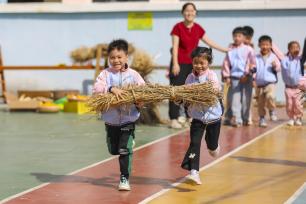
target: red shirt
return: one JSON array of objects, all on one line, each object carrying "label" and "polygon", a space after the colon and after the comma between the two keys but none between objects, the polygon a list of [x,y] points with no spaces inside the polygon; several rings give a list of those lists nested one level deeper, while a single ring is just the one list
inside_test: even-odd
[{"label": "red shirt", "polygon": [[191,64],[192,62],[191,56],[190,56],[192,51],[197,47],[200,39],[204,36],[205,32],[205,31],[199,24],[195,23],[193,25],[191,28],[187,28],[184,23],[185,22],[181,22],[176,24],[173,28],[171,32],[171,35],[175,35],[179,37],[178,59],[178,64]]}]

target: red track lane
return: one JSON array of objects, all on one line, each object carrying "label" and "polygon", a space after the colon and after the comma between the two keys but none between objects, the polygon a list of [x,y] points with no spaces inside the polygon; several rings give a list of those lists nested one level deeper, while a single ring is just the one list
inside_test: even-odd
[{"label": "red track lane", "polygon": [[[119,203],[138,203],[153,194],[171,186],[171,184],[176,182],[189,173],[179,167],[189,143],[189,132],[186,133],[177,135],[153,144],[134,152],[133,168],[131,180],[132,191],[128,192],[121,192],[117,191],[119,175],[119,170],[118,159],[113,159],[73,175],[53,175],[49,173],[35,174],[40,180],[44,179],[45,181],[50,182],[50,184],[8,201],[7,204],[65,204],[71,203],[76,204]],[[255,126],[236,128],[222,126],[220,143],[221,147],[221,156],[229,152],[281,123],[281,121],[270,125],[268,128],[260,128]],[[214,160],[208,155],[206,146],[203,139],[201,154],[201,167],[208,164]],[[178,189],[184,191],[188,189]]]}]

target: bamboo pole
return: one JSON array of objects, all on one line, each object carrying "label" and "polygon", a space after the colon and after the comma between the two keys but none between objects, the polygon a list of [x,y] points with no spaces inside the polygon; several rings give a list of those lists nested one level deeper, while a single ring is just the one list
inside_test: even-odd
[{"label": "bamboo pole", "polygon": [[[4,104],[6,101],[5,92],[6,94],[6,86],[4,74],[4,70],[2,69],[0,69],[1,81],[2,92],[0,97],[4,98],[3,99]],[[3,64],[3,60],[2,57],[1,46],[0,47],[0,65],[2,68]]]}]

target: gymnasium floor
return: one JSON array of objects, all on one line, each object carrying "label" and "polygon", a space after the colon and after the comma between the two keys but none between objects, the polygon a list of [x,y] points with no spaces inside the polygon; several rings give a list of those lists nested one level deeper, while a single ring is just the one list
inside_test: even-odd
[{"label": "gymnasium floor", "polygon": [[202,186],[195,186],[184,178],[188,172],[182,170],[179,166],[189,142],[189,130],[176,131],[163,127],[138,126],[136,134],[136,148],[134,153],[133,168],[131,182],[132,192],[117,192],[119,172],[117,158],[109,155],[106,148],[104,127],[103,123],[91,115],[79,116],[72,114],[53,115],[30,113],[16,113],[0,112],[0,157],[1,161],[0,176],[0,203],[29,203],[33,204],[64,203],[143,203],[285,203],[306,203],[306,126],[300,127],[288,127],[282,123],[286,122],[284,110],[280,108],[279,113],[280,120],[274,124],[270,122],[268,128],[260,128],[256,126],[237,128],[222,126],[220,145],[222,148],[221,155],[216,159],[209,157],[204,142],[202,147],[201,160],[201,177],[203,182]]}]

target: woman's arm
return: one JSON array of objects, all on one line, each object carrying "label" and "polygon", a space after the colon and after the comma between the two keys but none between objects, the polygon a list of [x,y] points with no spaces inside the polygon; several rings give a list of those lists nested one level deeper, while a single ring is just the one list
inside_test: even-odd
[{"label": "woman's arm", "polygon": [[175,35],[172,35],[172,64],[173,62],[172,72],[175,76],[179,74],[180,70],[179,64],[178,61],[178,53],[179,41],[179,37]]},{"label": "woman's arm", "polygon": [[208,38],[206,34],[202,37],[202,38],[201,40],[209,46],[222,52],[226,52],[229,51],[229,48],[224,48],[220,46],[210,39]]}]

